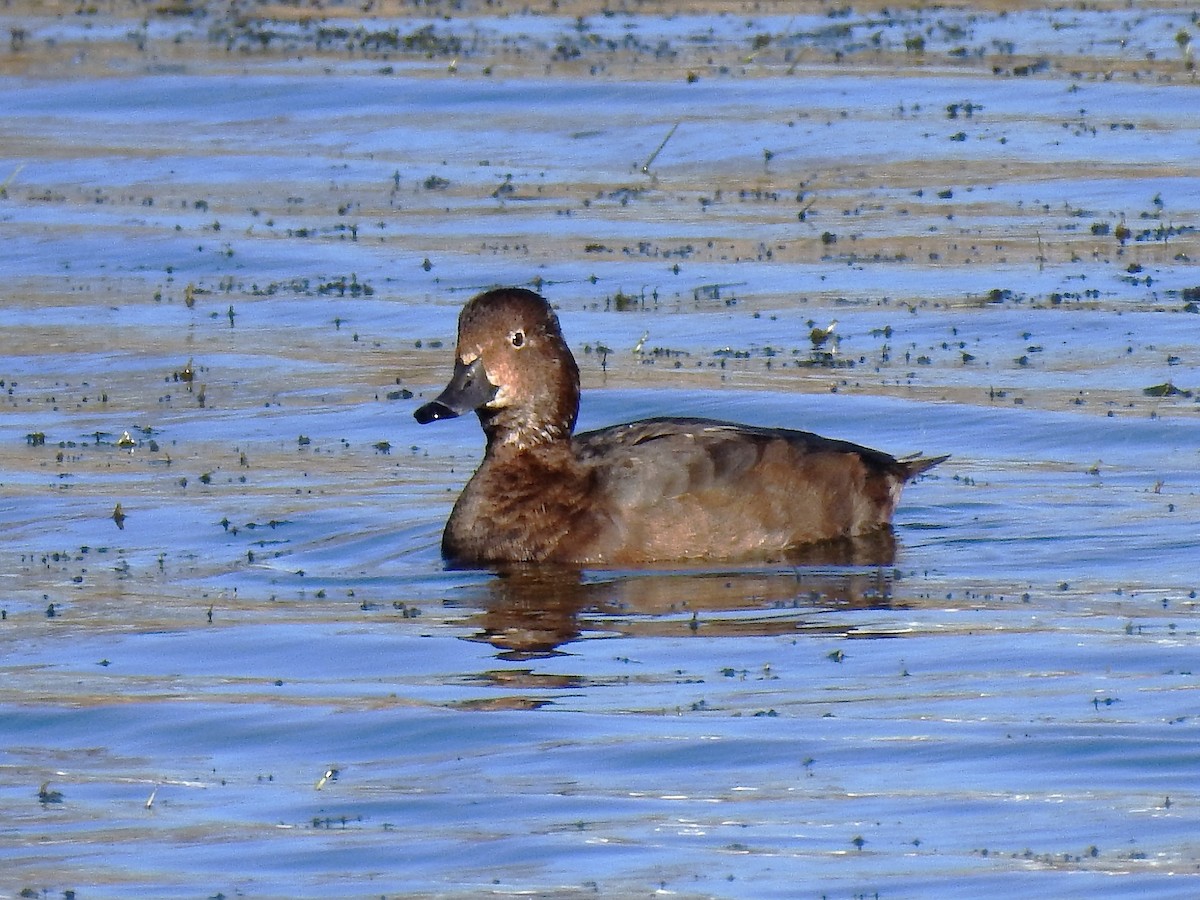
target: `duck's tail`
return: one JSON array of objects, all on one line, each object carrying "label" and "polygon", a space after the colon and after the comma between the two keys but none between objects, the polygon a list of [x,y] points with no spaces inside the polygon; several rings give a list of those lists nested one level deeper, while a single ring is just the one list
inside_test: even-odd
[{"label": "duck's tail", "polygon": [[900,466],[904,481],[910,480],[936,466],[950,458],[950,454],[933,457],[926,457],[918,453],[897,459],[896,463]]}]

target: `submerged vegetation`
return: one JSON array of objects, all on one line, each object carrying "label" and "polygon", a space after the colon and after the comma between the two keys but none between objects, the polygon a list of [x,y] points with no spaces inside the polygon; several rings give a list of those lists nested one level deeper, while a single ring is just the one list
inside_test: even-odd
[{"label": "submerged vegetation", "polygon": [[[486,0],[390,0],[277,3],[266,0],[237,0],[225,3],[183,0],[148,5],[134,0],[111,0],[72,5],[11,3],[5,11],[22,22],[10,29],[9,64],[30,71],[77,54],[102,52],[110,60],[186,66],[273,60],[304,68],[354,61],[370,63],[386,74],[427,66],[510,76],[565,68],[573,75],[680,79],[692,83],[707,77],[790,74],[812,66],[918,68],[942,67],[1018,79],[1064,74],[1081,81],[1127,77],[1191,81],[1195,71],[1192,33],[1200,29],[1188,4],[1167,1],[1141,5],[1137,25],[1120,44],[1093,40],[1095,32],[1122,27],[1127,5],[1107,0],[1077,8],[1029,9],[1012,16],[1008,7],[949,7],[904,3],[862,7],[782,0],[734,3],[723,0],[692,0],[664,17],[662,4],[645,2],[604,6],[585,0],[538,0],[509,7]],[[124,22],[125,32],[92,32],[91,22]],[[51,30],[46,26],[65,12],[81,27]],[[946,106],[951,118],[969,117],[975,108],[969,103]]]},{"label": "submerged vegetation", "polygon": [[[1196,521],[1200,520],[1200,233],[1193,3],[1103,1],[1072,5],[599,0],[12,1],[0,10],[5,129],[0,134],[0,527],[1,807],[8,881],[29,896],[80,896],[97,885],[128,896],[407,894],[925,895],[936,881],[985,897],[1015,874],[1037,895],[1091,891],[1139,898],[1195,872]],[[447,382],[462,301],[493,284],[527,284],[552,300],[573,340],[585,387],[581,428],[660,414],[704,415],[809,429],[897,452],[953,453],[901,507],[895,564],[750,570],[493,574],[445,570],[437,550],[441,525],[481,449],[471,422],[419,433],[410,412]]]}]

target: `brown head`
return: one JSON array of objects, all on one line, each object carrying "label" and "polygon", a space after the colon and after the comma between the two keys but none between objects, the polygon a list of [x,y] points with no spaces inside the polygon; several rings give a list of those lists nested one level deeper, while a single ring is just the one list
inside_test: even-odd
[{"label": "brown head", "polygon": [[569,436],[575,425],[579,400],[579,377],[577,365],[562,335],[557,317],[542,296],[525,289],[505,288],[484,292],[471,300],[459,315],[456,367],[450,383],[438,398],[413,413],[419,424],[457,416],[473,409],[477,412],[490,446],[514,445],[519,448]]}]

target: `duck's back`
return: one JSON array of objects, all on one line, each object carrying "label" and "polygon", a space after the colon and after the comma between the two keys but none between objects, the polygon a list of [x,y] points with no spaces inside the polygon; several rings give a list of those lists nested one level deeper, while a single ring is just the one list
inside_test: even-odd
[{"label": "duck's back", "polygon": [[598,518],[589,529],[597,562],[630,563],[672,559],[734,559],[783,557],[794,547],[868,534],[888,526],[905,481],[942,460],[921,458],[900,460],[879,451],[801,431],[755,427],[697,418],[655,418],[580,434],[572,438],[576,457],[591,473],[591,505]]}]

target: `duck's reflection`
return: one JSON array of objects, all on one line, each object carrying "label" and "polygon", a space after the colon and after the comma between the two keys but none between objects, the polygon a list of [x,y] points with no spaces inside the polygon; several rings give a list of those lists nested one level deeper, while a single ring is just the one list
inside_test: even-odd
[{"label": "duck's reflection", "polygon": [[862,539],[812,547],[774,566],[745,569],[680,568],[650,571],[603,571],[539,567],[511,567],[497,571],[495,577],[471,589],[481,593],[464,599],[481,609],[476,619],[480,631],[472,638],[492,644],[506,660],[532,659],[560,653],[559,648],[588,634],[640,636],[684,634],[762,636],[827,630],[819,621],[821,612],[838,608],[879,608],[889,606],[894,579],[895,541],[890,530]]}]

